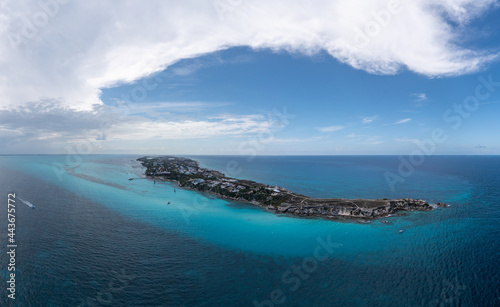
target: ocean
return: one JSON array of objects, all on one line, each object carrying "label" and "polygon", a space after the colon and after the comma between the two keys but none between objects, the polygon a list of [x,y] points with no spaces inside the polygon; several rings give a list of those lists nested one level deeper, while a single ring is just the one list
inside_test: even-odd
[{"label": "ocean", "polygon": [[[313,197],[372,198],[422,198],[432,203],[445,202],[451,206],[428,212],[412,212],[363,224],[350,220],[306,219],[274,214],[249,204],[219,199],[212,196],[182,189],[172,183],[130,178],[142,178],[144,170],[136,160],[141,155],[31,155],[9,156],[0,156],[0,193],[3,208],[0,217],[0,275],[4,281],[0,291],[0,306],[377,306],[500,306],[500,156],[427,156],[424,162],[391,187],[386,178],[387,172],[399,175],[400,159],[396,156],[189,156],[205,167],[218,170],[237,178],[253,180]],[[7,214],[9,193],[15,193],[15,275],[15,300],[8,297],[9,261]],[[34,210],[21,200],[34,204]]]}]

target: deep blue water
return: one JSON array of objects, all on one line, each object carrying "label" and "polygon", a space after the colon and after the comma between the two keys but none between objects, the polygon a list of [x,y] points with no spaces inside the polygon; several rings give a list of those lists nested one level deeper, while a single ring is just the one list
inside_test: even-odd
[{"label": "deep blue water", "polygon": [[[400,162],[396,156],[310,156],[258,157],[194,156],[203,166],[220,170],[233,176],[280,186],[312,197],[380,198],[409,197],[448,202],[452,207],[387,218],[388,224],[376,221],[369,224],[278,216],[244,203],[231,202],[177,188],[174,184],[128,179],[142,176],[142,170],[134,160],[139,156],[101,155],[82,156],[51,155],[45,156],[0,156],[0,195],[3,205],[0,221],[0,259],[2,280],[7,280],[7,193],[16,192],[16,289],[16,302],[7,298],[6,281],[0,289],[0,306],[252,306],[256,304],[268,306],[500,306],[500,156],[430,156],[410,175],[391,190],[384,176],[387,171],[397,174]],[[19,197],[36,205],[35,211],[22,203]]]}]

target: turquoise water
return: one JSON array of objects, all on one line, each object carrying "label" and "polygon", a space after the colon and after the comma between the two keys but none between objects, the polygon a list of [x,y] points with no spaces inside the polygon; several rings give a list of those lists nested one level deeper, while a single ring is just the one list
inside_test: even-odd
[{"label": "turquoise water", "polygon": [[[367,224],[348,221],[333,221],[274,215],[252,205],[228,201],[178,188],[175,184],[138,179],[129,182],[128,177],[142,177],[143,170],[135,160],[138,156],[84,156],[81,161],[63,155],[59,156],[0,156],[2,195],[10,191],[36,205],[36,210],[19,207],[18,237],[23,244],[19,261],[19,302],[39,302],[43,305],[105,304],[102,295],[95,301],[98,292],[111,294],[110,303],[119,305],[204,306],[236,305],[325,306],[413,306],[430,305],[494,306],[500,303],[500,270],[497,264],[500,253],[500,208],[498,201],[500,182],[500,157],[426,157],[426,162],[392,192],[384,177],[384,171],[396,171],[399,161],[396,156],[258,157],[250,161],[247,157],[194,156],[203,166],[227,172],[228,161],[236,161],[241,168],[235,176],[279,186],[314,197],[378,198],[411,197],[450,203],[452,207],[431,212],[416,212]],[[115,273],[123,270],[133,276],[122,291],[106,291],[112,278],[111,267]],[[317,248],[327,251],[320,242],[330,242],[326,260],[313,260]],[[270,293],[277,288],[283,292],[284,303],[272,302]],[[293,273],[293,267],[304,265],[306,259],[305,272]],[[43,280],[47,271],[54,281]],[[6,242],[6,233],[1,233],[2,242]],[[3,305],[6,294],[1,292]]]}]

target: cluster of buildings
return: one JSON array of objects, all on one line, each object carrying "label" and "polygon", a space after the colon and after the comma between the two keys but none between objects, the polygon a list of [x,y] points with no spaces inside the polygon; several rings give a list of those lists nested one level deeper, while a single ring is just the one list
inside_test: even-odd
[{"label": "cluster of buildings", "polygon": [[197,162],[191,159],[175,157],[164,157],[152,159],[141,158],[143,165],[147,167],[146,175],[153,176],[159,176],[165,179],[178,181],[181,186],[185,186],[202,191],[211,191],[215,193],[231,197],[253,200],[258,196],[266,198],[285,195],[291,192],[283,188],[270,186],[247,180],[239,180],[227,177],[223,173],[213,170],[200,168]]},{"label": "cluster of buildings", "polygon": [[[235,179],[221,178],[220,177],[214,180],[197,179],[193,179],[189,180],[189,183],[195,186],[204,184],[207,188],[211,190],[217,187],[226,190],[230,192],[236,193],[246,189],[250,190],[246,192],[251,192],[251,187],[244,185],[238,184],[238,180]],[[212,178],[214,177],[209,177]]]}]

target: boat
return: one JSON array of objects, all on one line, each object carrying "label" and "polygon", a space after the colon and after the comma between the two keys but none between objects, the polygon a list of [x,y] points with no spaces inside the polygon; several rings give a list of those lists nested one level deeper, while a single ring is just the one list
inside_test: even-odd
[{"label": "boat", "polygon": [[169,204],[171,204],[171,202],[166,203]]},{"label": "boat", "polygon": [[133,180],[135,178],[130,178],[127,180]]}]

